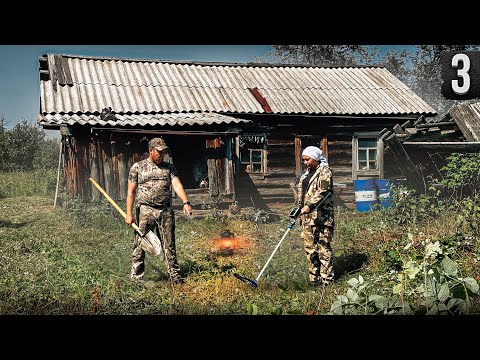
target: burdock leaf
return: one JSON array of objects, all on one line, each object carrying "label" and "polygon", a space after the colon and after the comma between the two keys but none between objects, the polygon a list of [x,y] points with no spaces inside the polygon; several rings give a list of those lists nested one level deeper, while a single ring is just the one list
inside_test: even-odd
[{"label": "burdock leaf", "polygon": [[464,282],[466,287],[471,291],[476,294],[480,293],[479,292],[479,285],[475,279],[470,277],[462,279]]},{"label": "burdock leaf", "polygon": [[458,265],[452,260],[449,257],[445,256],[441,261],[441,265],[443,269],[448,276],[454,276],[457,274],[458,270]]}]

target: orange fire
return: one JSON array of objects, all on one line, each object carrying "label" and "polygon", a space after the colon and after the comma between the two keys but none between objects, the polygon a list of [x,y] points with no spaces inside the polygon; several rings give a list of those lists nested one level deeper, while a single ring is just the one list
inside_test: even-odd
[{"label": "orange fire", "polygon": [[227,253],[228,254],[232,254],[239,250],[244,249],[249,247],[249,243],[247,239],[239,238],[235,237],[231,235],[232,236],[226,237],[221,237],[213,239],[213,250],[217,252]]}]

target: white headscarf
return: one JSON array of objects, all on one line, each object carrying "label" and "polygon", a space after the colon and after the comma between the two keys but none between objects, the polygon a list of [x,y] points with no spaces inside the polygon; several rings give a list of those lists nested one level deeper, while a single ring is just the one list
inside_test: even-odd
[{"label": "white headscarf", "polygon": [[323,157],[322,154],[323,153],[321,149],[317,147],[313,146],[308,146],[303,150],[302,155],[303,156],[307,156],[326,165],[328,165],[327,159]]}]

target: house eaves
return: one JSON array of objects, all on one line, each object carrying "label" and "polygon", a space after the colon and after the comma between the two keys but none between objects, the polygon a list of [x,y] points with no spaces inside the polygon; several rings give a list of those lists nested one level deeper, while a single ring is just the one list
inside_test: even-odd
[{"label": "house eaves", "polygon": [[172,113],[168,114],[114,114],[102,119],[101,114],[50,114],[38,116],[38,124],[46,128],[59,128],[60,126],[85,125],[108,127],[132,127],[149,125],[152,126],[174,126],[197,125],[227,124],[250,123],[251,121],[232,117],[214,113]]}]

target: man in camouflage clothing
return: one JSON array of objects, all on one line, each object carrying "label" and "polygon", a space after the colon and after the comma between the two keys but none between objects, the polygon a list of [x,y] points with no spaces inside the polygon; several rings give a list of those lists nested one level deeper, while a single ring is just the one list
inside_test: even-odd
[{"label": "man in camouflage clothing", "polygon": [[[130,168],[128,179],[128,186],[126,204],[126,223],[130,226],[134,222],[133,209],[135,194],[137,199],[136,218],[140,231],[144,234],[151,230],[157,233],[162,243],[167,269],[171,280],[175,283],[184,283],[180,273],[180,267],[176,258],[175,231],[175,220],[171,202],[172,188],[183,202],[183,212],[187,215],[191,215],[192,209],[186,193],[175,168],[172,164],[163,161],[165,154],[169,148],[162,138],[153,138],[148,142],[149,152],[149,157],[136,163]],[[141,280],[144,275],[145,252],[140,245],[140,236],[135,234],[131,274],[131,280],[136,281]]]},{"label": "man in camouflage clothing", "polygon": [[327,285],[334,280],[333,257],[331,243],[333,239],[334,224],[333,189],[333,182],[332,173],[325,158],[322,155],[322,151],[318,147],[312,146],[307,146],[302,153],[302,158],[307,167],[307,171],[300,177],[298,185],[298,205],[301,210],[300,220],[301,232],[301,236],[304,241],[304,246],[309,264],[309,280],[312,285]]}]

